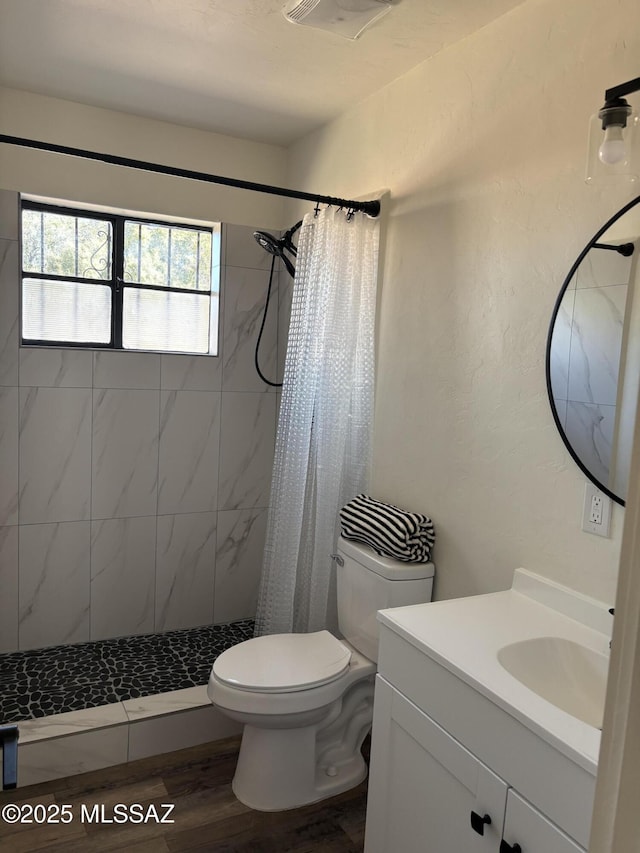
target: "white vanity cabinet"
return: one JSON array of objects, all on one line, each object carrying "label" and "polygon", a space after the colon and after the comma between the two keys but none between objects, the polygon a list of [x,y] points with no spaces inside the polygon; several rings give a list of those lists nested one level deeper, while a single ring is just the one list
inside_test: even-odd
[{"label": "white vanity cabinet", "polygon": [[[501,840],[507,793],[507,785],[418,708],[379,676],[377,680],[368,803],[365,853],[497,853]],[[472,811],[481,820],[488,814],[492,823],[479,823],[482,835],[471,828]]]},{"label": "white vanity cabinet", "polygon": [[[382,612],[375,700],[365,842],[365,853],[586,853],[595,786],[595,767],[554,741],[493,697],[447,664],[443,656],[417,641],[406,626],[418,621],[416,609],[402,608]],[[403,624],[402,612],[410,613]]]},{"label": "white vanity cabinet", "polygon": [[373,733],[365,853],[521,853],[585,853],[581,848],[429,717],[378,675],[376,687],[376,707]]},{"label": "white vanity cabinet", "polygon": [[507,803],[502,845],[499,853],[518,853],[518,844],[523,853],[538,853],[586,853],[583,848],[578,845],[515,791],[512,787],[507,793]]}]

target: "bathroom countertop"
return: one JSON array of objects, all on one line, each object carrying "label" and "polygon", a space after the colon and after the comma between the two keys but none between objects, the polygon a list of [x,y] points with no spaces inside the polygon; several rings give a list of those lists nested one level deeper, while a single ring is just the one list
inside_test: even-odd
[{"label": "bathroom countertop", "polygon": [[539,696],[507,672],[498,661],[497,653],[502,647],[515,642],[541,637],[557,637],[573,641],[608,656],[611,620],[606,604],[590,599],[522,569],[515,571],[513,587],[508,591],[378,611],[378,620],[386,626],[489,699],[590,773],[596,775],[601,731],[572,716]]}]

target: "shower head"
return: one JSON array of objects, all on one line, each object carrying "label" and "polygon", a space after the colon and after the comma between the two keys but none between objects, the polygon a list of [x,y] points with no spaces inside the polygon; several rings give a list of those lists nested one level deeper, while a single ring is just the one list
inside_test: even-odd
[{"label": "shower head", "polygon": [[273,255],[280,256],[282,252],[283,248],[279,239],[269,233],[262,231],[255,231],[253,235],[257,242],[264,250]]},{"label": "shower head", "polygon": [[292,237],[296,230],[301,226],[302,222],[298,222],[290,229],[286,232],[282,238],[278,238],[268,232],[262,231],[255,231],[253,235],[260,246],[271,255],[278,257],[282,260],[287,270],[293,278],[295,274],[295,269],[291,261],[285,254],[285,250],[295,257],[297,256],[297,248],[292,242]]}]

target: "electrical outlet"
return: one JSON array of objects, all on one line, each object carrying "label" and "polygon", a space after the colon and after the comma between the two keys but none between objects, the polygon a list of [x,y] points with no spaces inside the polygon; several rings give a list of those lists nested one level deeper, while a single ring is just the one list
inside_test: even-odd
[{"label": "electrical outlet", "polygon": [[585,488],[582,524],[582,530],[586,532],[605,537],[609,537],[611,506],[611,500],[599,490],[592,483],[586,483]]}]

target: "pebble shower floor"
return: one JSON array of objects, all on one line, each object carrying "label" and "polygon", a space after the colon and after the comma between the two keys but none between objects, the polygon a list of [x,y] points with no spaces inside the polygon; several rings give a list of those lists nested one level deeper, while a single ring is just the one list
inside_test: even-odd
[{"label": "pebble shower floor", "polygon": [[206,684],[215,658],[228,648],[253,636],[254,620],[244,620],[227,624],[172,631],[162,633],[96,641],[0,654],[0,723],[17,722],[72,711],[96,707],[107,704]]}]

